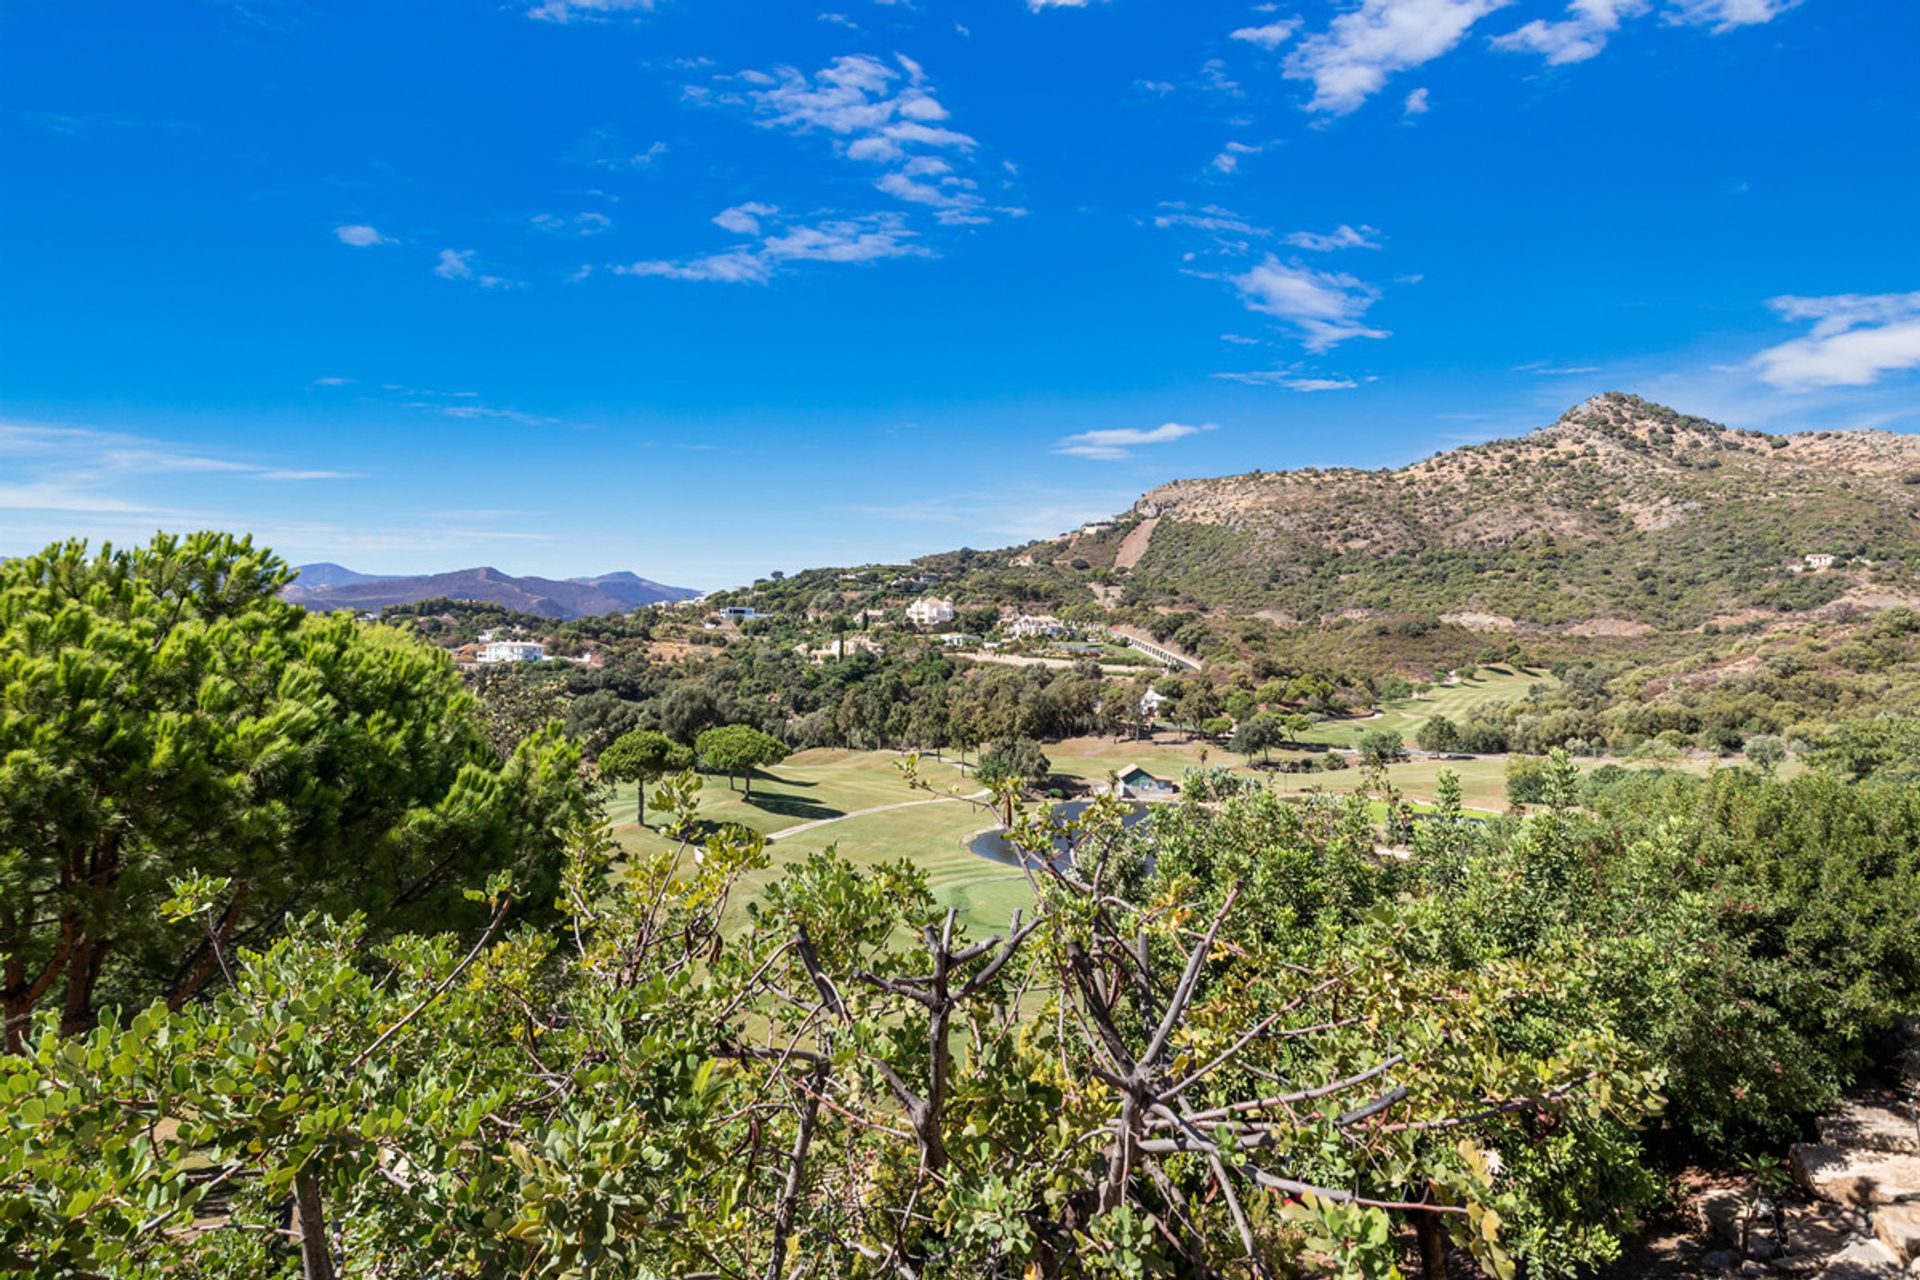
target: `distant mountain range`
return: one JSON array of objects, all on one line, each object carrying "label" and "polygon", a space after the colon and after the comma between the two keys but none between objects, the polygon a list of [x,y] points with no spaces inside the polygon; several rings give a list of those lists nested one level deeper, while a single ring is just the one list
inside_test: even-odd
[{"label": "distant mountain range", "polygon": [[372,611],[384,606],[437,598],[482,601],[530,614],[560,618],[627,612],[639,605],[694,598],[700,592],[655,582],[626,571],[560,580],[506,574],[487,566],[434,574],[408,575],[367,575],[327,561],[297,567],[297,579],[282,592],[285,598],[310,609]]}]

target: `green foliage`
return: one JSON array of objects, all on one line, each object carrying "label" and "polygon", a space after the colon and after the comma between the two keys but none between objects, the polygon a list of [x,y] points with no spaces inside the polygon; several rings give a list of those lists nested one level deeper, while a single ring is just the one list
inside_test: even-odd
[{"label": "green foliage", "polygon": [[287,567],[246,540],[207,532],[123,551],[68,542],[0,565],[0,917],[0,946],[10,966],[3,1003],[9,1038],[18,1036],[36,1005],[58,998],[68,1032],[84,1031],[102,1000],[141,1006],[160,995],[179,1003],[218,974],[210,947],[159,928],[156,909],[171,877],[217,876],[229,885],[216,928],[223,940],[271,938],[291,910],[363,911],[373,932],[477,922],[460,889],[498,868],[513,868],[529,887],[550,881],[558,856],[557,827],[584,808],[575,747],[549,726],[496,755],[479,715],[444,655],[387,627],[358,625],[348,615],[313,616],[276,598]]},{"label": "green foliage", "polygon": [[743,778],[745,794],[750,795],[753,769],[780,762],[789,753],[786,745],[778,739],[748,725],[722,725],[702,732],[696,740],[694,751],[705,768],[728,775],[730,784],[735,776]]},{"label": "green foliage", "polygon": [[1372,764],[1385,764],[1399,759],[1405,755],[1404,739],[1399,732],[1391,730],[1371,730],[1361,735],[1357,745],[1362,758]]},{"label": "green foliage", "polygon": [[1029,786],[1041,783],[1051,774],[1051,762],[1038,745],[1030,738],[1014,737],[994,742],[980,757],[975,769],[976,778],[990,786],[999,781],[1013,781]]},{"label": "green foliage", "polygon": [[638,783],[638,821],[644,826],[646,805],[645,788],[663,774],[691,769],[696,761],[694,752],[657,731],[636,729],[625,733],[600,754],[597,764],[600,775],[610,781]]}]

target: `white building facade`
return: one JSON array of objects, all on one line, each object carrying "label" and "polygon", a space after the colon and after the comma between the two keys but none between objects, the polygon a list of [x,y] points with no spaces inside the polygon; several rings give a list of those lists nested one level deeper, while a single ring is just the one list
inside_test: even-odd
[{"label": "white building facade", "polygon": [[491,641],[484,646],[476,661],[485,664],[494,664],[518,662],[538,662],[545,658],[545,647],[543,643],[526,641]]},{"label": "white building facade", "polygon": [[907,620],[917,626],[930,627],[950,622],[957,616],[953,601],[929,596],[914,601],[906,609]]}]

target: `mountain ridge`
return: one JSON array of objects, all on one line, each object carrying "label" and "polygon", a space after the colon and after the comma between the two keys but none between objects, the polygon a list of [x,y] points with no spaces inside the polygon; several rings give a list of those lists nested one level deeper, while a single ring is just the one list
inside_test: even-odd
[{"label": "mountain ridge", "polygon": [[[1454,449],[1393,469],[1306,468],[1170,481],[1149,490],[1110,529],[1062,536],[1028,550],[1090,583],[1120,583],[1127,603],[1306,618],[1346,615],[1473,615],[1546,627],[1607,619],[1657,629],[1689,628],[1758,611],[1788,614],[1860,601],[1870,608],[1920,599],[1920,437],[1881,430],[1813,431],[1779,435],[1721,425],[1626,393],[1607,392],[1582,402],[1529,434]],[[1812,573],[1811,555],[1833,555],[1838,567]]]},{"label": "mountain ridge", "polygon": [[343,608],[364,611],[436,598],[481,601],[532,614],[561,619],[626,612],[641,605],[689,599],[701,594],[693,589],[663,584],[624,570],[599,575],[561,579],[506,574],[490,565],[438,573],[406,575],[367,575],[327,561],[296,567],[296,579],[280,593],[289,601],[320,612]]}]

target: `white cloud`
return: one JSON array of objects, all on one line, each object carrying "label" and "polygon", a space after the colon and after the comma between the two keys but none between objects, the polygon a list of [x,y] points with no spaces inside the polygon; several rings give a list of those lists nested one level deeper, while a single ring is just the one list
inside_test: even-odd
[{"label": "white cloud", "polygon": [[191,476],[251,482],[293,483],[357,478],[357,473],[225,457],[170,442],[112,430],[0,420],[0,471],[10,483],[0,484],[0,511],[136,515],[179,522],[204,518],[160,505],[154,494],[173,501]]},{"label": "white cloud", "polygon": [[338,226],[333,230],[338,242],[355,247],[367,247],[397,243],[395,239],[383,235],[372,226],[356,224]]},{"label": "white cloud", "polygon": [[1411,91],[1405,98],[1403,110],[1405,115],[1414,116],[1426,114],[1429,110],[1429,90],[1425,87],[1420,87]]},{"label": "white cloud", "polygon": [[1288,78],[1310,80],[1315,93],[1307,106],[1312,110],[1344,115],[1356,109],[1396,72],[1420,66],[1451,51],[1475,23],[1512,0],[1362,0],[1360,7],[1336,16],[1326,31],[1310,36],[1288,57],[1285,73]]},{"label": "white cloud", "polygon": [[805,261],[860,263],[892,258],[932,256],[931,251],[915,241],[915,234],[898,214],[884,213],[855,218],[835,218],[811,224],[768,223],[779,211],[771,205],[744,205],[726,210],[713,221],[739,234],[761,236],[759,242],[688,260],[650,260],[612,267],[618,275],[726,283],[766,283],[786,264]]},{"label": "white cloud", "polygon": [[550,233],[586,237],[606,232],[612,228],[612,220],[605,215],[595,212],[583,212],[570,217],[546,213],[534,216],[530,221],[532,226],[539,230]]},{"label": "white cloud", "polygon": [[1274,50],[1291,38],[1300,25],[1299,19],[1287,19],[1258,26],[1242,27],[1231,32],[1230,38],[1253,44],[1270,51]]},{"label": "white cloud", "polygon": [[715,225],[737,234],[752,235],[759,233],[760,218],[778,213],[778,207],[753,201],[725,209],[711,220]]},{"label": "white cloud", "polygon": [[1377,229],[1364,224],[1357,229],[1343,223],[1331,233],[1320,234],[1303,231],[1293,233],[1286,237],[1287,244],[1313,251],[1322,252],[1354,247],[1372,249],[1380,248],[1379,242],[1374,238],[1380,234]]},{"label": "white cloud", "polygon": [[1190,206],[1182,202],[1161,202],[1161,211],[1153,219],[1154,226],[1161,229],[1181,227],[1211,232],[1260,237],[1269,236],[1270,230],[1251,224],[1234,211],[1218,205]]},{"label": "white cloud", "polygon": [[1027,0],[1030,11],[1037,12],[1050,8],[1083,8],[1087,6],[1089,0]]},{"label": "white cloud", "polygon": [[605,20],[613,15],[635,12],[652,12],[656,0],[542,0],[527,11],[529,17],[539,20],[561,23],[582,20]]},{"label": "white cloud", "polygon": [[1623,19],[1642,15],[1650,8],[1646,0],[1573,0],[1567,7],[1567,18],[1555,21],[1536,19],[1510,33],[1495,37],[1491,43],[1496,49],[1539,53],[1552,65],[1565,65],[1590,59],[1604,50],[1609,35],[1618,30]]},{"label": "white cloud", "polygon": [[1820,297],[1783,296],[1772,299],[1768,305],[1786,320],[1812,323],[1807,335],[1761,351],[1751,363],[1761,379],[1781,389],[1870,385],[1887,374],[1920,367],[1920,292],[1901,294],[1862,295],[1849,294]]},{"label": "white cloud", "polygon": [[936,97],[924,69],[912,59],[896,53],[891,63],[866,55],[841,56],[810,76],[790,66],[739,76],[753,87],[745,94],[765,125],[801,133],[824,132],[834,136],[836,151],[848,160],[882,166],[887,170],[873,183],[877,189],[900,200],[936,210],[935,219],[944,224],[978,224],[994,213],[1016,213],[1016,209],[990,209],[977,181],[957,171],[957,165],[978,146],[974,137],[945,125],[950,113]]},{"label": "white cloud", "polygon": [[481,273],[473,265],[477,252],[473,250],[457,250],[449,248],[440,251],[434,274],[445,280],[471,283],[481,288],[492,289],[513,287],[517,283],[501,276]]},{"label": "white cloud", "polygon": [[1673,20],[1693,25],[1708,25],[1716,35],[1742,26],[1765,24],[1798,5],[1799,0],[1676,0],[1671,13]]},{"label": "white cloud", "polygon": [[1303,373],[1292,367],[1242,372],[1223,372],[1214,374],[1214,378],[1251,385],[1275,386],[1301,393],[1312,393],[1352,389],[1360,385],[1357,381],[1344,375],[1324,376]]},{"label": "white cloud", "polygon": [[1099,429],[1067,436],[1057,442],[1053,453],[1094,459],[1109,460],[1129,457],[1135,447],[1168,443],[1216,429],[1216,424],[1191,425],[1169,422],[1150,429],[1133,428]]},{"label": "white cloud", "polygon": [[1298,264],[1288,264],[1271,254],[1248,272],[1226,278],[1238,289],[1243,302],[1250,310],[1280,319],[1294,326],[1307,350],[1321,352],[1352,338],[1386,338],[1388,332],[1364,324],[1365,313],[1380,298],[1378,289],[1348,274],[1323,272]]}]

